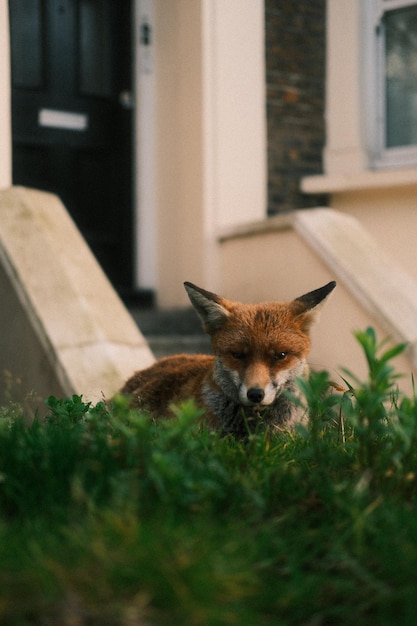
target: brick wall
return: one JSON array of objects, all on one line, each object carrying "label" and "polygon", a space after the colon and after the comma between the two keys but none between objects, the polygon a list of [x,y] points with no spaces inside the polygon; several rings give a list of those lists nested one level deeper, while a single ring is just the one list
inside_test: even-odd
[{"label": "brick wall", "polygon": [[267,109],[268,155],[268,215],[293,209],[326,204],[326,199],[300,193],[300,179],[306,175],[322,173],[322,152],[324,144],[325,34],[325,0],[265,0]]}]

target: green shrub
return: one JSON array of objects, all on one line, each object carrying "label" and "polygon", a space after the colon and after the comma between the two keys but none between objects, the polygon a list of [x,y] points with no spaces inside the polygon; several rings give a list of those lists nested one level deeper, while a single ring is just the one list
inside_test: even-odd
[{"label": "green shrub", "polygon": [[402,344],[384,351],[371,328],[356,335],[368,362],[369,374],[364,382],[346,372],[346,392],[333,392],[327,372],[313,373],[309,380],[299,382],[311,416],[309,423],[292,433],[259,433],[242,442],[207,431],[198,424],[199,412],[191,402],[178,408],[176,418],[157,423],[127,406],[125,399],[117,397],[112,406],[90,404],[77,395],[66,399],[47,398],[47,417],[29,422],[17,411],[0,410],[0,623],[15,626],[72,624],[128,626],[159,625],[244,626],[414,624],[417,559],[417,451],[417,411],[415,398],[402,395],[396,388],[397,377],[391,360],[406,348]]}]

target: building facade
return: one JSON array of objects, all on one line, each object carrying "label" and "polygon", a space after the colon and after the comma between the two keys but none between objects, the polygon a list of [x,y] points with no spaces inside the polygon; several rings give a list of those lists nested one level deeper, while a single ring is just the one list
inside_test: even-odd
[{"label": "building facade", "polygon": [[[300,191],[301,177],[321,173],[324,140],[325,0],[289,2],[246,0],[171,0],[124,0],[121,17],[108,2],[87,5],[68,0],[60,4],[47,3],[43,14],[36,3],[27,6],[2,0],[3,64],[3,106],[4,180],[49,190],[60,195],[117,287],[155,294],[160,305],[181,301],[182,277],[192,275],[202,282],[216,282],[217,237],[222,230],[286,211],[316,205],[318,198]],[[108,90],[117,140],[107,148],[117,159],[103,158],[104,147],[83,142],[90,129],[76,126],[88,121],[93,128],[98,95],[103,100]],[[67,48],[81,41],[99,40],[106,54],[99,54],[91,43],[74,50],[74,61],[65,72],[53,71],[63,45]],[[124,28],[122,20],[132,20],[132,45],[117,52],[122,61],[111,59],[113,28]],[[131,82],[125,70],[112,71],[118,78],[111,93],[112,72],[102,69],[106,58],[109,68],[118,61],[131,68]],[[19,110],[24,110],[21,126],[26,128],[28,117],[33,116],[32,134],[22,140],[18,127]],[[13,111],[13,174],[10,147],[11,113]],[[41,92],[47,82],[56,82],[55,91]],[[32,114],[20,104],[23,97],[33,106]],[[59,185],[66,171],[71,179],[69,184]],[[39,75],[39,95],[35,94],[35,75]],[[75,146],[71,160],[66,153],[71,144]],[[68,23],[78,24],[79,32],[70,30]],[[54,148],[61,141],[62,155]],[[96,161],[91,160],[94,150],[98,151]],[[73,94],[66,87],[73,81]],[[105,105],[100,118],[106,119]]]},{"label": "building facade", "polygon": [[[340,304],[326,307],[326,324],[313,343],[324,348],[312,357],[318,367],[345,365],[355,370],[359,358],[351,331],[372,323],[383,332],[417,345],[417,306],[413,299],[417,273],[414,233],[417,229],[417,163],[416,114],[417,56],[415,34],[417,7],[416,0],[333,0],[297,3],[250,0],[133,0],[129,5],[132,11],[132,100],[122,91],[117,105],[133,106],[133,216],[130,230],[134,249],[133,288],[153,291],[161,308],[188,305],[182,281],[188,280],[221,294],[240,300],[291,299],[336,277],[339,283],[333,299]],[[9,187],[12,182],[12,140],[9,2],[0,0],[0,186]],[[308,210],[266,217],[279,211],[321,204],[325,197],[332,212]],[[122,219],[116,197],[112,219]],[[324,71],[325,75],[324,130],[322,108]],[[45,113],[39,114],[38,120],[45,123]],[[85,8],[96,4],[79,2]],[[324,13],[326,38],[322,33]],[[54,111],[52,104],[41,108]]]}]

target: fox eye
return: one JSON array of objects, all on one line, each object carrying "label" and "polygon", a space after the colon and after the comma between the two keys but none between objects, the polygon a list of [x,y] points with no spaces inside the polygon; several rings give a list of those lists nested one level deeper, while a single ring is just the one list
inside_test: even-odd
[{"label": "fox eye", "polygon": [[244,352],[232,352],[230,353],[233,358],[240,361],[244,360],[246,356]]},{"label": "fox eye", "polygon": [[287,356],[287,352],[283,351],[275,353],[273,357],[274,361],[280,361],[284,360]]}]

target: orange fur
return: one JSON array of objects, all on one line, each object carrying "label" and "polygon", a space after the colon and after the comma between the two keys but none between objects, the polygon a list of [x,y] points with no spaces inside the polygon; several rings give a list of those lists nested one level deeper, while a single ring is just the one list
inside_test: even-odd
[{"label": "orange fur", "polygon": [[297,393],[295,379],[308,373],[306,358],[310,350],[309,330],[325,300],[335,286],[334,282],[289,302],[274,302],[258,304],[245,304],[233,302],[189,283],[184,284],[194,307],[211,339],[214,356],[202,355],[178,355],[161,359],[149,368],[135,373],[121,389],[121,393],[131,395],[133,405],[145,409],[156,418],[172,415],[170,406],[191,398],[205,411],[204,420],[208,426],[240,436],[260,426],[290,427],[302,418],[302,412],[283,392]]},{"label": "orange fur", "polygon": [[172,416],[171,405],[176,405],[188,399],[193,398],[198,406],[203,406],[204,402],[202,396],[203,385],[208,373],[213,367],[214,357],[207,355],[198,355],[181,354],[173,356],[162,358],[153,365],[144,370],[138,371],[129,379],[121,390],[123,394],[132,395],[132,402],[134,406],[145,408],[156,418]]}]

